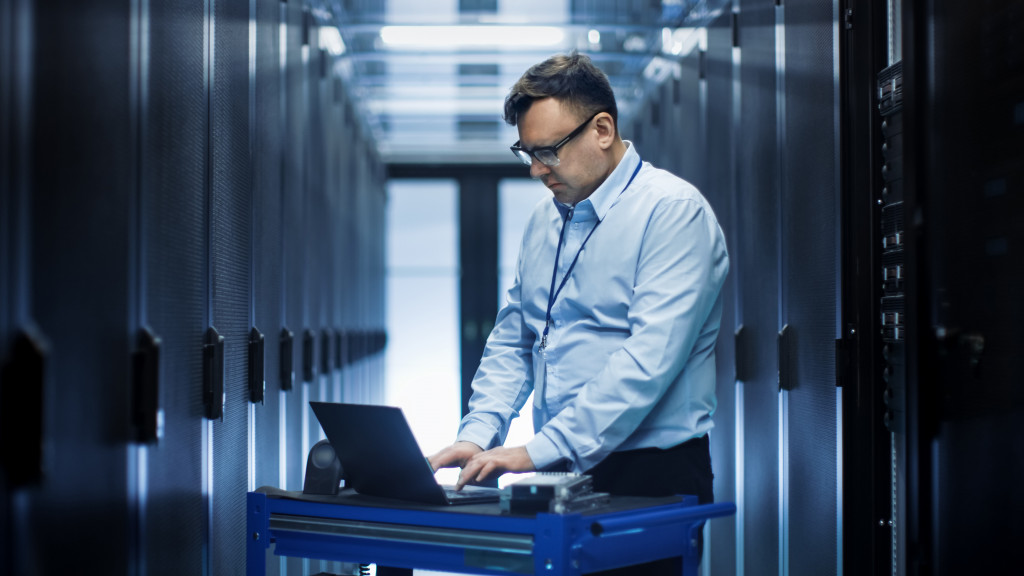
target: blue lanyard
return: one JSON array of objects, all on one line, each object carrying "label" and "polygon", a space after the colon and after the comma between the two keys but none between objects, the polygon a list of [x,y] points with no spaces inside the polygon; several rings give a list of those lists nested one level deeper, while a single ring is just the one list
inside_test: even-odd
[{"label": "blue lanyard", "polygon": [[[566,273],[556,290],[555,283],[560,253],[566,225],[572,217],[575,208],[571,208],[567,213],[560,232],[554,265],[544,327],[541,342],[540,349],[545,349],[547,344],[547,338],[552,321],[551,313],[555,300],[567,282],[587,242],[602,220],[598,220],[579,248]],[[628,188],[642,167],[642,158],[620,194]]]}]

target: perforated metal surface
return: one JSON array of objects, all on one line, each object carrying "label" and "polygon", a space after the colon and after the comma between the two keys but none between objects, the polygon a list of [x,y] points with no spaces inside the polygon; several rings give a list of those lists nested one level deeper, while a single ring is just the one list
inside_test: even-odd
[{"label": "perforated metal surface", "polygon": [[277,485],[279,478],[279,403],[280,399],[278,334],[281,326],[282,239],[281,234],[281,160],[282,154],[279,73],[279,47],[278,24],[280,2],[276,0],[260,0],[257,6],[255,93],[253,156],[253,290],[255,325],[265,336],[264,363],[266,386],[264,402],[255,409],[256,427],[255,486]]},{"label": "perforated metal surface", "polygon": [[239,532],[245,521],[245,494],[248,487],[248,451],[243,449],[248,443],[248,344],[250,324],[252,198],[250,190],[248,76],[249,18],[247,2],[214,3],[211,114],[211,216],[212,323],[225,339],[224,378],[225,402],[223,419],[213,425],[213,512],[211,532],[212,574],[244,574],[245,550],[227,543],[240,541]]},{"label": "perforated metal surface", "polygon": [[[0,116],[0,209],[4,223],[0,245],[0,354],[6,353],[11,331],[31,317],[44,339],[44,382],[35,384],[43,396],[44,437],[28,439],[45,447],[47,469],[42,479],[1,511],[0,572],[52,574],[99,570],[105,573],[231,574],[244,572],[244,505],[251,464],[258,483],[300,488],[303,450],[302,406],[293,392],[284,428],[274,380],[266,405],[251,407],[248,385],[248,332],[255,323],[266,334],[267,375],[278,375],[277,333],[289,319],[295,331],[332,329],[349,294],[333,294],[355,275],[341,273],[342,254],[328,238],[347,238],[349,250],[363,251],[366,272],[380,273],[382,199],[357,200],[379,188],[382,171],[363,171],[366,178],[345,188],[351,204],[365,207],[351,222],[363,221],[363,238],[340,229],[342,170],[329,163],[374,163],[345,157],[370,153],[359,132],[331,130],[344,122],[342,92],[314,52],[306,65],[301,50],[303,13],[299,3],[286,3],[290,62],[287,75],[279,64],[281,2],[197,2],[5,3],[0,11]],[[157,339],[159,437],[144,446],[135,442],[131,401],[138,392],[131,369],[139,329],[150,331]],[[226,338],[224,420],[205,421],[203,399],[203,334],[212,325]],[[340,379],[324,378],[323,391],[341,397]],[[280,483],[281,439],[287,448],[287,481]],[[369,300],[371,323],[382,320],[381,302]],[[255,418],[255,447],[250,453],[249,409]],[[255,75],[250,79],[250,43],[255,39]],[[250,38],[250,7],[256,7],[255,38]],[[372,291],[382,279],[359,278]],[[290,562],[288,573],[301,573],[302,561]],[[340,572],[343,567],[328,562],[319,569]],[[318,337],[314,361],[325,355]],[[301,369],[301,348],[295,348],[295,366]],[[283,111],[281,93],[292,95]],[[283,267],[286,245],[291,268]]]},{"label": "perforated metal surface", "polygon": [[[126,461],[129,338],[125,328],[129,313],[129,244],[133,154],[125,99],[129,91],[128,10],[115,2],[80,3],[69,1],[35,5],[31,43],[24,46],[34,57],[31,80],[33,93],[32,141],[24,143],[31,158],[30,203],[24,215],[30,269],[22,281],[29,284],[31,301],[24,319],[30,317],[46,340],[44,382],[22,382],[23,386],[42,387],[43,437],[5,438],[5,442],[43,442],[45,470],[40,483],[18,496],[13,533],[19,570],[47,574],[74,572],[81,561],[113,541],[125,542],[129,535]],[[103,570],[123,574],[131,560],[124,554],[105,559]],[[95,87],[89,94],[79,92],[83,84]],[[67,544],[54,554],[52,542]]]},{"label": "perforated metal surface", "polygon": [[[164,413],[164,436],[148,450],[148,483],[147,524],[143,530],[147,569],[154,571],[175,567],[196,572],[201,566],[206,513],[201,492],[202,481],[201,436],[202,425],[202,337],[206,320],[206,224],[207,106],[204,85],[204,11],[201,3],[177,1],[150,5],[150,20],[148,81],[143,86],[146,104],[142,117],[141,226],[143,241],[143,321],[162,339],[160,405]],[[169,540],[179,544],[172,549],[165,545]]]},{"label": "perforated metal surface", "polygon": [[795,361],[791,364],[796,385],[789,398],[789,567],[792,575],[832,574],[837,568],[837,434],[834,344],[836,333],[838,226],[836,175],[838,163],[834,125],[837,101],[833,80],[833,3],[821,0],[789,0],[785,6],[785,134],[783,210],[783,279],[786,320],[795,335]]},{"label": "perforated metal surface", "polygon": [[736,239],[733,262],[739,294],[737,320],[748,333],[752,348],[749,352],[751,378],[743,383],[743,437],[736,439],[742,443],[745,456],[743,476],[745,573],[756,574],[771,572],[779,565],[779,398],[777,376],[777,335],[779,328],[779,223],[778,156],[776,126],[776,79],[774,5],[768,2],[741,1],[738,36],[741,55],[740,72],[740,112],[736,159],[737,199],[734,208],[737,218]]},{"label": "perforated metal surface", "polygon": [[307,79],[302,56],[303,26],[303,13],[298,3],[280,4],[286,29],[285,67],[282,71],[284,86],[285,131],[282,139],[284,147],[282,202],[283,226],[283,293],[285,300],[283,324],[296,334],[292,362],[295,373],[295,387],[286,396],[286,427],[287,431],[285,461],[287,489],[301,490],[302,484],[301,470],[305,456],[302,443],[301,425],[303,413],[309,409],[303,404],[303,332],[307,328],[306,303],[307,292],[305,251],[309,240],[304,220],[305,212],[305,177],[306,131],[308,127],[305,96]]},{"label": "perforated metal surface", "polygon": [[[307,127],[304,133],[306,151],[303,160],[305,190],[302,208],[304,237],[306,245],[303,273],[305,326],[312,330],[314,337],[311,343],[311,379],[309,383],[309,400],[325,400],[321,358],[324,321],[322,278],[326,270],[323,256],[325,249],[323,200],[325,192],[323,175],[324,135],[320,93],[322,53],[319,49],[319,30],[312,26],[309,30],[309,44],[306,68],[303,110]],[[305,453],[319,438],[320,426],[305,405],[308,444],[302,449]]]},{"label": "perforated metal surface", "polygon": [[[732,137],[733,86],[732,81],[732,39],[730,18],[727,13],[708,26],[706,65],[707,99],[706,183],[702,190],[715,211],[726,238],[732,269],[723,287],[723,311],[716,355],[718,407],[714,416],[715,426],[710,437],[716,502],[736,501],[736,401],[735,370],[736,286],[736,240],[737,230],[734,203],[734,182],[731,166],[735,143]],[[736,574],[737,557],[736,546],[737,530],[735,517],[709,523],[709,551],[707,557],[714,574]],[[689,90],[684,90],[681,102],[686,101]]]}]

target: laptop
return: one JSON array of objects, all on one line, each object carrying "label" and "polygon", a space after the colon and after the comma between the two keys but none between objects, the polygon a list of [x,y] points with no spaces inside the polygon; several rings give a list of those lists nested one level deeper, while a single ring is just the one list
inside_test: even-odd
[{"label": "laptop", "polygon": [[498,502],[500,497],[498,488],[467,486],[460,491],[438,484],[429,463],[422,453],[400,408],[374,405],[318,402],[312,401],[310,405],[342,465],[346,487],[354,488],[359,494],[405,500],[434,505],[445,505]]}]

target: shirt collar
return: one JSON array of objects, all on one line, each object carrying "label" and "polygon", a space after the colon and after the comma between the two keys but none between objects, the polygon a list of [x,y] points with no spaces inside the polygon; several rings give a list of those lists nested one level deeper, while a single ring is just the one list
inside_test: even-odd
[{"label": "shirt collar", "polygon": [[[639,155],[630,141],[624,140],[626,147],[625,154],[611,174],[605,180],[592,194],[585,199],[577,203],[576,210],[592,208],[598,220],[603,220],[608,211],[616,202],[633,175],[640,160]],[[563,217],[569,208],[555,201],[555,203]]]}]

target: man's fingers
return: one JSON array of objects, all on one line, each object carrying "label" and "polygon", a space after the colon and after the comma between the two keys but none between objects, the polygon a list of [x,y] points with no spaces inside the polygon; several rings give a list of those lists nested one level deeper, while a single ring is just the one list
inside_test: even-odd
[{"label": "man's fingers", "polygon": [[463,442],[457,442],[428,457],[428,462],[435,471],[442,468],[447,468],[457,466],[464,466],[471,457],[477,453],[481,452],[481,448],[472,443],[461,441]]},{"label": "man's fingers", "polygon": [[461,470],[455,486],[456,490],[460,490],[467,484],[475,478],[476,470],[479,470],[479,465],[474,462],[470,459]]},{"label": "man's fingers", "polygon": [[467,484],[471,483],[482,482],[493,476],[497,476],[505,472],[517,472],[533,470],[533,464],[524,448],[507,449],[500,447],[484,452],[479,452],[466,459],[455,488],[460,489]]},{"label": "man's fingers", "polygon": [[487,461],[482,467],[475,477],[475,482],[482,482],[488,479],[490,475],[497,467],[493,461]]}]

